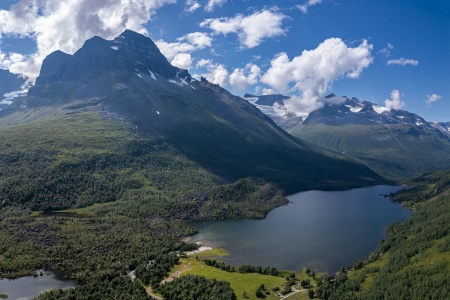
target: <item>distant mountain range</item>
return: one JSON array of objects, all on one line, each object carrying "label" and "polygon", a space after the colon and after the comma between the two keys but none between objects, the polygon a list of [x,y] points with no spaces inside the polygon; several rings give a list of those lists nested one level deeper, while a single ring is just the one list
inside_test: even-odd
[{"label": "distant mountain range", "polygon": [[[338,154],[353,158],[365,164],[383,175],[394,178],[415,176],[430,171],[450,168],[450,128],[449,123],[436,123],[428,122],[418,115],[402,110],[390,109],[370,102],[357,99],[344,97],[343,102],[339,105],[327,104],[322,108],[310,113],[306,119],[286,128],[289,133],[298,138]],[[269,114],[275,122],[279,122],[277,118]],[[288,121],[284,120],[279,125],[284,125]],[[263,108],[264,113],[270,109]],[[336,97],[330,94],[329,98]]]},{"label": "distant mountain range", "polygon": [[292,113],[285,113],[282,115],[279,114],[274,107],[275,104],[282,106],[284,105],[283,101],[291,98],[286,96],[280,95],[267,95],[257,96],[249,94],[245,94],[244,98],[257,107],[264,113],[268,116],[279,126],[285,130],[292,128],[303,122],[303,118]]}]

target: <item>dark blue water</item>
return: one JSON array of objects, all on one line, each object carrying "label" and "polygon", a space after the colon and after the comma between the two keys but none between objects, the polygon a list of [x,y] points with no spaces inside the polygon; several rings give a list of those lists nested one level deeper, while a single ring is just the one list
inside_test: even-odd
[{"label": "dark blue water", "polygon": [[[51,272],[43,272],[44,275],[36,277],[28,276],[13,280],[3,279],[0,280],[0,294],[5,294],[9,297],[6,299],[25,300],[33,299],[43,292],[54,289],[64,289],[76,287],[76,282],[70,279],[66,279],[63,273]],[[37,272],[38,276],[42,270],[38,270]]]},{"label": "dark blue water", "polygon": [[382,196],[399,190],[403,187],[393,186],[377,186],[336,192],[310,191],[298,193],[287,197],[292,203],[271,211],[264,220],[234,220],[210,222],[200,222],[193,225],[199,229],[199,233],[195,236],[191,242],[197,242],[214,247],[225,247],[231,254],[223,260],[234,265],[245,264],[271,266],[284,270],[300,270],[305,266],[317,271],[323,271],[333,274],[338,271],[344,266],[350,265],[357,259],[363,259],[371,252],[375,250],[381,240],[386,238],[386,229],[388,225],[396,221],[403,221],[412,213]]}]

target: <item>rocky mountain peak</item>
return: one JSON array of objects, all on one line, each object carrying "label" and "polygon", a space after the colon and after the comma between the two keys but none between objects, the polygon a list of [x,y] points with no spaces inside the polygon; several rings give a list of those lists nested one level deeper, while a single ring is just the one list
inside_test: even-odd
[{"label": "rocky mountain peak", "polygon": [[174,78],[178,75],[191,78],[187,71],[181,70],[171,65],[151,39],[143,35],[129,30],[127,30],[113,40],[106,40],[100,37],[96,36],[86,41],[82,47],[72,55],[67,54],[60,51],[53,52],[44,60],[40,74],[36,81],[36,86],[52,84],[53,83],[77,81],[81,79],[88,81],[90,76],[95,76],[96,73],[108,71],[124,78],[126,78],[136,72],[147,74],[155,73],[167,79]]}]

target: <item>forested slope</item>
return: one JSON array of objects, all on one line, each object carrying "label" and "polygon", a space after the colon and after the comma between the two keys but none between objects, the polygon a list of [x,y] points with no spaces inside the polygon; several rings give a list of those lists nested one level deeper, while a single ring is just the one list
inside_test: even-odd
[{"label": "forested slope", "polygon": [[392,225],[388,228],[389,238],[385,241],[363,262],[356,262],[354,266],[348,270],[343,270],[335,280],[326,277],[319,283],[318,295],[324,299],[449,299],[450,295],[450,197],[448,180],[450,179],[450,171],[445,171],[420,177],[412,181],[417,183],[411,188],[398,193],[394,198],[399,201],[404,200],[410,202],[413,195],[416,209],[415,213],[402,224],[397,223]]}]

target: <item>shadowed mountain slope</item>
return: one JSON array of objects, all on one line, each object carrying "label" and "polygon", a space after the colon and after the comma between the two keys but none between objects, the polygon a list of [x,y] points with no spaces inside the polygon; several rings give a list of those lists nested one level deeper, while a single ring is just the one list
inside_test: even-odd
[{"label": "shadowed mountain slope", "polygon": [[[128,30],[110,42],[97,36],[87,41],[82,48],[71,56],[57,50],[45,59],[35,86],[29,90],[28,97],[12,105],[10,109],[2,112],[3,117],[1,123],[9,125],[22,122],[33,122],[40,118],[54,114],[75,114],[88,110],[96,110],[105,120],[116,120],[127,126],[131,132],[151,142],[168,145],[209,172],[220,178],[223,183],[233,182],[241,178],[250,177],[258,178],[274,183],[288,193],[309,189],[342,189],[384,182],[382,178],[365,166],[352,162],[330,158],[313,150],[281,129],[270,119],[247,101],[231,94],[224,89],[205,80],[194,80],[187,71],[172,66],[149,38]],[[21,115],[20,121],[15,117]]]}]

